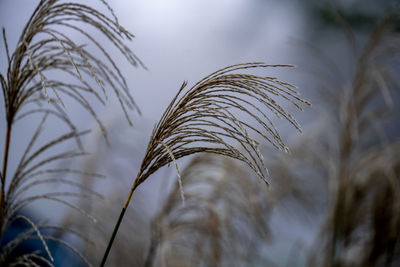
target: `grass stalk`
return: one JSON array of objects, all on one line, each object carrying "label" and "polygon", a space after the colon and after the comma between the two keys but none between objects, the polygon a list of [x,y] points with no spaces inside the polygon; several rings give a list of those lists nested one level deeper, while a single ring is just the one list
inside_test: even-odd
[{"label": "grass stalk", "polygon": [[120,225],[125,213],[126,209],[127,208],[123,207],[116,223],[116,225],[115,225],[111,236],[104,254],[101,262],[100,265],[102,267],[104,266],[107,259],[112,246],[113,242],[118,231]]},{"label": "grass stalk", "polygon": [[4,152],[3,161],[3,166],[1,176],[1,189],[0,202],[1,214],[3,214],[3,203],[5,195],[5,187],[6,177],[8,157],[10,144],[11,136],[11,131],[12,127],[11,123],[7,123],[6,136]]},{"label": "grass stalk", "polygon": [[3,226],[4,218],[6,207],[5,202],[5,187],[8,158],[10,144],[11,136],[11,131],[12,127],[11,123],[7,123],[6,135],[4,153],[3,162],[3,166],[1,174],[1,182],[0,203],[0,234],[3,230]]},{"label": "grass stalk", "polygon": [[113,230],[112,234],[108,243],[101,262],[100,267],[106,266],[105,265],[105,263],[107,259],[112,246],[115,238],[118,231],[123,218],[125,214],[127,208],[129,204],[134,191],[137,188],[139,179],[137,178],[132,186],[128,196],[118,218]]}]

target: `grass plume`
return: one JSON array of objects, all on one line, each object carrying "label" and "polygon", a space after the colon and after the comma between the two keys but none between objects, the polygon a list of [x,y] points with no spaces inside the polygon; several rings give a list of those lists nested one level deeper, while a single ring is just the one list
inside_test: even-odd
[{"label": "grass plume", "polygon": [[[7,40],[6,29],[1,30],[6,57],[7,72],[0,74],[0,79],[6,117],[4,123],[6,130],[1,176],[0,208],[0,240],[4,237],[5,231],[17,220],[24,220],[31,227],[13,240],[3,242],[0,252],[0,265],[35,265],[39,264],[54,266],[54,260],[47,245],[47,241],[60,243],[70,249],[88,263],[80,252],[67,242],[53,236],[41,234],[41,228],[49,226],[45,224],[35,224],[32,219],[19,214],[25,207],[39,200],[53,201],[71,208],[94,221],[94,217],[72,202],[70,198],[95,198],[101,196],[83,184],[76,181],[78,175],[99,177],[97,174],[84,173],[75,168],[57,167],[54,166],[86,155],[81,139],[90,132],[78,130],[67,110],[70,101],[86,110],[97,123],[107,141],[106,129],[98,117],[92,103],[98,102],[104,105],[111,94],[115,95],[128,122],[132,124],[128,113],[128,109],[135,109],[140,112],[129,90],[126,80],[113,57],[105,47],[105,43],[101,43],[94,37],[96,31],[102,35],[131,66],[144,66],[141,62],[125,43],[134,37],[120,25],[112,9],[105,1],[101,1],[111,15],[107,15],[87,5],[77,2],[69,2],[54,0],[41,0],[26,23],[18,40],[15,49],[11,51]],[[13,125],[27,119],[42,118],[33,132],[21,157],[14,173],[7,173],[8,157],[12,148]],[[22,255],[12,259],[13,251],[25,241],[39,238],[45,249],[45,255],[38,252]],[[39,141],[44,136],[43,132],[50,119],[59,123],[60,129],[68,129],[59,136],[48,140],[43,143]],[[63,185],[63,189],[55,192],[29,193],[42,186],[53,184]],[[72,31],[81,36],[88,43],[79,43],[70,38],[67,33]],[[72,187],[78,189],[80,193],[67,190]],[[93,53],[92,48],[97,49],[101,53]],[[66,178],[67,174],[73,177]]]},{"label": "grass plume", "polygon": [[[252,69],[263,69],[281,67],[293,67],[289,65],[269,65],[262,63],[244,63],[223,68],[207,76],[189,89],[185,91],[186,85],[185,81],[154,128],[141,166],[112,234],[101,264],[104,265],[116,234],[134,191],[143,182],[153,173],[164,166],[183,157],[202,152],[211,153],[226,156],[244,162],[263,180],[267,183],[266,170],[262,156],[258,147],[258,143],[252,136],[256,134],[277,148],[286,151],[287,149],[282,140],[270,117],[262,109],[264,108],[279,117],[283,117],[300,131],[300,127],[294,118],[278,103],[276,99],[285,100],[301,110],[301,105],[309,105],[309,103],[298,96],[294,86],[286,82],[281,81],[274,77],[260,76],[237,72]],[[255,126],[240,118],[243,114],[255,120]],[[231,143],[236,142],[240,148]]]},{"label": "grass plume", "polygon": [[258,249],[260,243],[270,239],[270,231],[268,222],[272,207],[266,188],[261,186],[256,176],[251,174],[243,165],[233,159],[211,154],[199,154],[192,159],[182,173],[182,181],[185,185],[186,199],[186,204],[182,205],[179,195],[180,187],[178,183],[173,188],[166,199],[161,209],[153,220],[151,242],[145,265],[146,267],[162,265],[185,266],[222,266],[243,265],[258,262],[263,256]]}]

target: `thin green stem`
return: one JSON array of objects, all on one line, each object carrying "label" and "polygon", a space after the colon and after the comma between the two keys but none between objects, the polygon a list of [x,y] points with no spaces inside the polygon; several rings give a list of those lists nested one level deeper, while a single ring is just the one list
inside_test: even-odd
[{"label": "thin green stem", "polygon": [[104,254],[101,262],[100,265],[102,267],[104,266],[107,259],[108,255],[110,251],[114,240],[120,225],[126,210],[124,207],[123,207],[119,216],[117,222],[115,226],[108,244],[106,250]]},{"label": "thin green stem", "polygon": [[6,176],[9,150],[11,137],[11,129],[12,127],[10,123],[7,123],[6,137],[5,144],[3,162],[3,166],[1,174],[1,182],[0,203],[0,217],[1,215],[0,222],[0,229],[1,231],[4,212],[5,206],[4,208],[5,196],[5,190]]},{"label": "thin green stem", "polygon": [[[140,179],[136,178],[133,185],[132,186],[130,192],[126,201],[122,209],[117,221],[115,225],[111,236],[104,254],[102,260],[100,264],[100,267],[104,267],[110,251],[113,244],[113,242],[119,229],[121,223],[127,208],[129,204],[134,191],[137,187],[139,184],[139,180]],[[138,178],[139,176],[141,174],[138,174]]]}]

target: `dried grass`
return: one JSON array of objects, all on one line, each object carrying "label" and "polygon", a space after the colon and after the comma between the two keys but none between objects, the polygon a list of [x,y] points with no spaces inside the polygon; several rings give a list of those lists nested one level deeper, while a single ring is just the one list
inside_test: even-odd
[{"label": "dried grass", "polygon": [[[104,266],[119,227],[134,191],[142,183],[153,173],[162,167],[183,157],[202,152],[211,153],[228,157],[244,162],[264,181],[268,184],[263,158],[258,147],[258,142],[251,136],[256,134],[277,148],[284,151],[288,150],[268,115],[261,109],[264,108],[275,114],[278,118],[283,117],[293,125],[297,130],[301,131],[300,127],[294,118],[278,103],[277,99],[288,101],[301,110],[301,105],[311,105],[307,101],[299,97],[294,86],[289,83],[281,81],[274,77],[260,76],[236,72],[252,69],[260,69],[282,67],[293,67],[289,65],[269,65],[262,63],[245,63],[226,67],[205,77],[185,92],[186,82],[183,83],[177,94],[171,102],[154,128],[139,171],[121,211],[100,265]],[[244,114],[255,120],[254,125],[238,117]]]},{"label": "dried grass", "polygon": [[240,266],[252,263],[268,262],[262,254],[260,245],[270,238],[269,218],[272,208],[266,188],[262,187],[256,177],[247,172],[243,165],[229,158],[208,154],[200,154],[191,161],[182,173],[182,181],[185,187],[186,202],[183,206],[179,197],[180,186],[176,184],[153,221],[151,242],[145,266],[236,266]]},{"label": "dried grass", "polygon": [[397,133],[394,139],[387,138],[383,124],[384,120],[389,120],[393,108],[391,95],[397,94],[396,74],[398,71],[395,66],[398,62],[399,48],[399,37],[395,30],[398,25],[399,20],[397,15],[389,14],[372,31],[363,50],[359,53],[351,88],[341,88],[341,98],[337,99],[337,104],[333,109],[337,127],[336,138],[334,145],[338,147],[335,154],[330,153],[331,162],[333,169],[325,171],[333,178],[331,203],[325,225],[317,242],[318,250],[311,258],[311,265],[316,266],[396,266],[399,262],[400,258],[399,235],[400,231],[399,211],[399,143]]},{"label": "dried grass", "polygon": [[[133,66],[144,66],[126,44],[124,40],[131,40],[134,36],[119,24],[113,11],[106,2],[101,0],[110,13],[110,17],[85,4],[52,0],[41,0],[22,31],[14,51],[9,50],[5,28],[2,32],[6,57],[7,73],[0,74],[0,78],[4,101],[6,133],[4,149],[3,166],[1,174],[0,219],[0,237],[19,219],[28,223],[28,230],[9,241],[4,241],[0,251],[0,265],[24,266],[54,265],[54,260],[47,245],[48,241],[57,242],[67,247],[89,264],[77,249],[63,240],[55,237],[42,235],[40,229],[48,226],[35,224],[32,220],[19,213],[27,206],[39,200],[53,201],[73,209],[93,221],[96,219],[73,202],[71,198],[91,199],[101,196],[83,183],[77,182],[77,176],[87,176],[100,177],[95,173],[86,173],[75,168],[59,167],[63,163],[86,156],[81,139],[90,132],[78,130],[65,108],[66,99],[71,100],[88,112],[98,124],[104,137],[108,139],[105,127],[97,116],[93,103],[105,104],[111,92],[117,98],[128,122],[131,123],[128,112],[129,108],[139,110],[131,95],[126,81],[116,62],[102,44],[94,38],[95,30],[114,46],[119,53]],[[13,126],[21,120],[37,118],[39,114],[42,118],[31,137],[27,136],[29,141],[18,163],[15,173],[7,174],[8,156],[12,149],[11,144]],[[45,253],[37,251],[10,259],[12,251],[29,239],[38,239],[43,243]],[[59,136],[44,142],[39,141],[49,120],[69,129]],[[61,185],[63,189],[55,192],[30,193],[51,183]],[[90,45],[77,43],[66,35],[69,30],[81,35]],[[97,49],[101,55],[95,55],[90,47]],[[79,189],[79,193],[68,191],[71,187]],[[60,80],[60,74],[65,78]],[[71,231],[65,228],[64,232]]]},{"label": "dried grass", "polygon": [[[183,84],[155,127],[152,134],[137,178],[136,185],[141,184],[150,175],[162,167],[174,161],[168,153],[172,153],[176,160],[189,155],[201,152],[207,152],[227,156],[242,161],[255,171],[257,175],[267,183],[266,172],[262,156],[258,147],[258,141],[252,136],[257,135],[280,150],[287,151],[279,133],[263,108],[274,114],[279,118],[282,117],[289,121],[295,128],[301,131],[299,124],[276,100],[280,99],[287,100],[301,110],[301,104],[310,105],[307,101],[298,96],[294,86],[273,77],[263,77],[250,74],[239,74],[235,72],[256,68],[293,67],[289,65],[269,65],[262,63],[245,63],[227,67],[217,71],[206,77],[185,92],[186,83]],[[240,118],[245,114],[255,121],[254,126]],[[240,147],[232,145],[232,141]]]}]

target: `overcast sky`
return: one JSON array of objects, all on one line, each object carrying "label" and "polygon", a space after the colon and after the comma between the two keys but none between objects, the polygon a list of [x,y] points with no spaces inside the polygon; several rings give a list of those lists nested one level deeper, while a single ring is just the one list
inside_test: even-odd
[{"label": "overcast sky", "polygon": [[[291,63],[293,47],[288,46],[288,37],[301,36],[302,32],[302,22],[301,15],[295,2],[289,6],[278,1],[252,0],[168,0],[141,0],[137,1],[110,1],[111,5],[119,19],[120,24],[133,33],[136,37],[130,45],[132,49],[148,68],[148,71],[123,67],[133,94],[145,117],[157,119],[184,80],[195,82],[203,77],[219,68],[232,64],[253,61],[263,61],[269,63]],[[11,50],[15,47],[16,41],[24,24],[27,20],[37,1],[26,0],[10,1],[0,0],[0,25],[6,28]],[[106,11],[101,5],[100,1],[91,1],[94,5]],[[1,72],[5,71],[5,61],[1,60]],[[4,56],[2,49],[0,56]]]},{"label": "overcast sky", "polygon": [[[140,118],[135,111],[131,113],[136,131],[148,133],[152,128],[176,93],[183,81],[188,81],[190,86],[205,76],[223,67],[233,64],[258,61],[274,64],[296,63],[298,56],[295,46],[288,41],[293,37],[301,39],[304,33],[304,22],[301,10],[296,1],[291,1],[290,5],[285,1],[251,0],[150,0],[124,1],[109,1],[118,18],[120,24],[134,34],[135,38],[128,44],[149,70],[131,67],[113,48],[111,44],[104,42],[105,47],[109,49],[114,58],[122,58],[118,63],[127,79],[133,95],[143,114]],[[27,0],[11,1],[0,0],[0,25],[6,29],[10,51],[13,51],[23,27],[29,18],[38,1]],[[110,99],[114,101],[106,107],[99,109],[100,118],[107,124],[124,116],[115,99]],[[97,128],[92,118],[85,113],[66,103],[66,110],[71,114],[81,112],[72,116],[79,126]],[[3,75],[6,71],[5,50],[0,48],[0,70]],[[297,70],[282,72],[281,79],[292,82]],[[108,10],[98,1],[87,2],[107,14]],[[80,43],[88,41],[79,34],[72,32],[70,38],[77,40],[82,39]],[[14,141],[24,137],[25,131],[14,131]],[[16,127],[32,128],[35,124],[28,121]],[[265,75],[280,74],[272,71],[263,73]],[[1,132],[4,133],[4,124],[0,124]],[[4,116],[4,110],[0,109],[0,115]],[[143,136],[144,144],[148,139]],[[11,170],[13,164],[10,157]],[[15,147],[21,142],[16,142]]]}]

